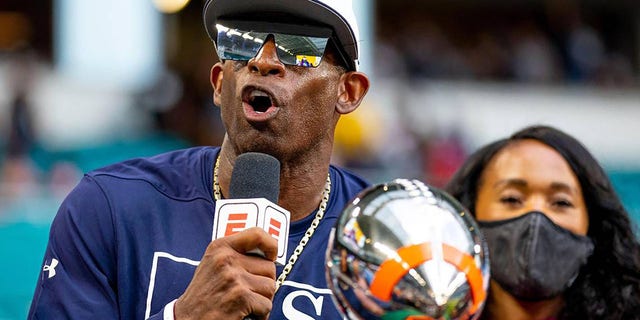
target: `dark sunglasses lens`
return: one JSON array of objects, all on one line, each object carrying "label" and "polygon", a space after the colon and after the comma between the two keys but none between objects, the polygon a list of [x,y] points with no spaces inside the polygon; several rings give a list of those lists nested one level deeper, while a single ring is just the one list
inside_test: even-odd
[{"label": "dark sunglasses lens", "polygon": [[256,56],[269,34],[273,34],[276,44],[278,57],[283,64],[310,67],[317,67],[320,63],[328,42],[328,38],[324,37],[316,37],[275,33],[268,33],[248,31],[244,31],[219,25],[217,25],[218,34],[217,37],[217,51],[221,60],[234,60],[247,61]]},{"label": "dark sunglasses lens", "polygon": [[221,60],[233,60],[248,61],[256,55],[262,46],[267,36],[265,33],[247,32],[236,29],[228,28],[221,25],[217,25],[218,34],[217,37],[217,51]]},{"label": "dark sunglasses lens", "polygon": [[317,67],[320,63],[324,54],[328,42],[328,38],[281,34],[274,34],[276,44],[278,51],[278,57],[284,64],[308,67]]}]

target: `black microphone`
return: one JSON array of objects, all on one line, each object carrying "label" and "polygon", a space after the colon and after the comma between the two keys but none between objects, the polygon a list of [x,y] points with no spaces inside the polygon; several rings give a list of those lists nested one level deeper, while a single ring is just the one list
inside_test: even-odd
[{"label": "black microphone", "polygon": [[[250,152],[239,155],[235,162],[230,182],[229,194],[231,199],[250,199],[263,198],[276,205],[278,201],[280,182],[280,163],[275,157],[262,153]],[[248,253],[264,256],[264,254],[258,250],[253,250]],[[253,320],[257,318],[253,315],[245,316],[243,320]]]},{"label": "black microphone", "polygon": [[[213,240],[233,234],[252,227],[260,227],[278,241],[278,250],[276,262],[282,265],[286,264],[286,256],[289,230],[290,214],[287,210],[277,205],[280,187],[280,162],[272,156],[261,153],[250,152],[239,155],[236,159],[231,177],[229,192],[230,199],[216,200],[213,234]],[[257,248],[246,253],[259,255],[264,257],[264,253]]]},{"label": "black microphone", "polygon": [[237,158],[232,173],[229,192],[231,199],[264,198],[272,202],[277,204],[278,200],[280,184],[280,162],[274,157],[268,154],[253,152],[250,152],[239,155]]}]

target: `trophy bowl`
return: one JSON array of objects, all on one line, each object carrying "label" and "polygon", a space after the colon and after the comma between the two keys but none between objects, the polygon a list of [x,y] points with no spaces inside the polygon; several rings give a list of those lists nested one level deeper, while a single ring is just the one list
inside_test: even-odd
[{"label": "trophy bowl", "polygon": [[392,182],[376,185],[362,191],[343,211],[331,235],[326,255],[326,275],[333,299],[341,312],[349,319],[478,319],[485,302],[489,280],[489,260],[487,247],[474,219],[460,203],[445,192],[416,180],[397,179]]}]

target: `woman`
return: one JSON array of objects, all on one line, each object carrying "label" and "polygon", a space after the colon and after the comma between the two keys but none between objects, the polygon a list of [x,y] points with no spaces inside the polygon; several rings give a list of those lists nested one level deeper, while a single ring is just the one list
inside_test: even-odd
[{"label": "woman", "polygon": [[488,242],[492,277],[489,296],[482,315],[482,319],[640,319],[640,244],[633,231],[629,217],[603,169],[581,143],[565,133],[548,126],[532,126],[524,129],[505,139],[490,144],[473,153],[445,188],[474,214]]}]

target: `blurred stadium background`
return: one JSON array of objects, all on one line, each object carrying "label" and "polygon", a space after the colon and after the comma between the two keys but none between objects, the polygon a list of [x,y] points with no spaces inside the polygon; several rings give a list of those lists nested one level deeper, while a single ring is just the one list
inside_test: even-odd
[{"label": "blurred stadium background", "polygon": [[[338,129],[334,162],[349,167],[376,183],[398,177],[418,178],[437,186],[443,185],[469,153],[481,145],[530,124],[551,124],[578,137],[603,163],[634,220],[640,220],[640,2],[636,0],[483,0],[354,0],[362,31],[362,70],[372,76],[372,88],[362,108],[342,120]],[[217,108],[212,105],[208,71],[217,58],[200,21],[203,0],[114,0],[99,2],[80,0],[1,0],[0,5],[0,319],[25,319],[52,219],[62,199],[86,171],[127,158],[143,156],[195,145],[219,145],[224,131]]]}]

